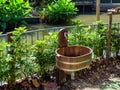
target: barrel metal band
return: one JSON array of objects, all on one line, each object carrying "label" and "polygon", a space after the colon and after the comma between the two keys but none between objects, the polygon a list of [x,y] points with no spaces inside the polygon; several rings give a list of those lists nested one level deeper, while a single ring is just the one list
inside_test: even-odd
[{"label": "barrel metal band", "polygon": [[68,62],[64,62],[57,59],[58,62],[65,64],[73,64],[71,65],[75,64],[73,65],[80,64],[91,61],[91,59],[86,60],[81,62],[75,62],[77,63],[73,62],[75,63],[71,62],[73,63]]}]

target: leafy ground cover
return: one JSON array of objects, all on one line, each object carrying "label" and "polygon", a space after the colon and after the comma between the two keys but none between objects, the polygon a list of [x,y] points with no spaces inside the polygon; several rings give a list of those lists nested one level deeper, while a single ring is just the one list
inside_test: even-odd
[{"label": "leafy ground cover", "polygon": [[[68,74],[68,80],[62,85],[58,86],[54,79],[52,78],[47,79],[47,81],[41,82],[41,81],[37,76],[35,79],[35,77],[23,79],[16,84],[16,86],[10,87],[6,85],[0,87],[0,90],[54,90],[52,89],[57,90],[119,90],[120,88],[120,61],[119,59],[111,58],[109,60],[105,60],[105,59],[100,58],[92,62],[91,67],[92,68],[81,70],[83,71],[76,72],[75,79],[76,80],[71,80]],[[57,72],[53,72],[55,76],[55,74]],[[52,74],[51,77],[53,76]]]}]

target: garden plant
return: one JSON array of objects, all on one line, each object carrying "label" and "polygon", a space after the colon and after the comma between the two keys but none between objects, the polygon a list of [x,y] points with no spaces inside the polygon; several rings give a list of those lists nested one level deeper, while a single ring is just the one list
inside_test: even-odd
[{"label": "garden plant", "polygon": [[32,46],[33,50],[33,55],[35,58],[35,64],[36,62],[39,66],[39,70],[38,73],[41,77],[45,79],[45,76],[49,75],[49,77],[52,71],[55,67],[55,50],[56,50],[58,46],[57,41],[57,37],[56,39],[57,35],[56,33],[49,33],[49,34],[45,36],[45,40],[39,41],[40,40],[35,41],[34,45]]},{"label": "garden plant", "polygon": [[118,57],[120,46],[120,41],[119,43],[120,39],[119,28],[116,27],[116,25],[113,25],[112,30],[112,41],[111,39],[112,43],[111,41],[112,49],[113,50],[111,51],[116,52],[115,55],[116,56]]},{"label": "garden plant", "polygon": [[[62,24],[69,21],[73,16],[77,14],[78,9],[75,7],[75,3],[70,0],[55,0],[53,1],[46,6],[48,7],[43,7],[46,9],[41,9],[40,14],[42,14],[42,12],[45,18],[43,18],[47,20],[43,20],[47,22],[45,23],[56,24]],[[47,12],[46,13],[46,14],[43,13]]]},{"label": "garden plant", "polygon": [[30,12],[31,8],[30,8],[28,0],[24,1],[26,0],[1,0],[0,3],[0,31],[2,31],[4,33],[8,32],[14,29],[15,27],[19,27],[20,25],[24,25],[26,24],[24,20],[23,19],[23,18],[28,16]]},{"label": "garden plant", "polygon": [[99,56],[103,56],[103,50],[106,50],[107,49],[106,44],[107,46],[107,39],[106,35],[107,31],[107,27],[103,25],[104,24],[100,21],[94,23],[96,26],[96,28],[94,28],[94,31],[91,26],[89,26],[85,27],[82,23],[83,22],[76,22],[78,23],[75,29],[73,29],[69,35],[69,44],[72,45],[82,45],[91,47],[93,49],[94,55],[95,58]]},{"label": "garden plant", "polygon": [[[28,76],[33,74],[36,70],[32,68],[36,68],[37,66],[37,64],[32,62],[34,62],[34,58],[33,60],[31,56],[28,55],[31,55],[30,50],[28,45],[27,47],[25,40],[22,36],[23,32],[25,32],[25,27],[21,28],[23,27],[18,27],[20,28],[16,28],[15,31],[12,32],[13,36],[11,37],[12,41],[13,42],[5,43],[6,42],[2,43],[3,45],[1,45],[1,48],[2,50],[4,45],[4,47],[5,49],[7,45],[8,50],[7,55],[3,55],[1,59],[1,64],[0,62],[2,73],[1,73],[2,75],[1,76],[2,80],[0,81],[7,81],[10,86],[13,85],[17,84],[16,83],[16,80],[23,77],[28,77]],[[5,50],[4,48],[3,53]],[[2,52],[1,53],[2,55]],[[27,57],[28,56],[30,57]]]}]

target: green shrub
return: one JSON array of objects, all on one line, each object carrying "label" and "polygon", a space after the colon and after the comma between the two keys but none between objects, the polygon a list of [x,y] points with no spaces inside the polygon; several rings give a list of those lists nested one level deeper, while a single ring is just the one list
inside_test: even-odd
[{"label": "green shrub", "polygon": [[[8,82],[9,85],[11,85],[15,84],[16,79],[22,78],[30,76],[33,76],[34,74],[38,74],[42,76],[49,74],[54,69],[55,63],[55,50],[56,50],[58,45],[57,42],[57,34],[55,33],[48,33],[50,34],[45,36],[45,40],[39,41],[35,41],[34,45],[28,45],[28,43],[26,43],[26,41],[23,35],[23,34],[26,30],[26,28],[24,27],[18,27],[20,28],[16,28],[13,32],[12,30],[12,35],[11,37],[12,41],[8,43],[7,44],[4,40],[0,42],[0,77],[0,81],[4,81]],[[9,45],[7,56],[5,52],[4,54],[7,45],[8,47]]]},{"label": "green shrub", "polygon": [[51,70],[53,70],[53,69],[55,65],[55,50],[57,49],[57,45],[59,44],[56,43],[57,41],[56,42],[57,38],[56,39],[57,35],[56,33],[48,33],[50,34],[45,36],[45,40],[41,40],[40,42],[40,40],[36,41],[34,45],[33,46],[33,55],[35,58],[36,63],[40,64],[39,65],[39,70],[38,74],[42,76],[43,77],[45,76],[43,75],[50,74]]},{"label": "green shrub", "polygon": [[103,50],[107,50],[107,28],[103,23],[102,21],[98,21],[94,23],[97,25],[97,26],[94,31],[95,33],[95,37],[94,37],[92,45],[93,44],[94,45],[93,50],[94,48],[94,53],[97,57],[102,56],[103,56]]},{"label": "green shrub", "polygon": [[7,61],[10,59],[7,57],[6,56],[5,49],[6,51],[6,46],[9,46],[9,44],[3,40],[0,40],[0,81],[6,81],[8,76],[8,73],[7,73],[9,70],[9,66]]},{"label": "green shrub", "polygon": [[8,0],[4,0],[0,2],[0,30],[4,33],[9,31],[14,30],[14,28],[19,26],[23,23],[25,22],[22,20],[22,19],[27,16],[28,16],[28,15],[30,11],[29,3],[28,0],[26,2],[23,0],[12,0],[6,1]]},{"label": "green shrub", "polygon": [[107,48],[107,37],[106,35],[107,31],[107,27],[103,25],[104,24],[100,21],[96,21],[98,22],[95,22],[96,28],[93,29],[95,30],[91,29],[93,27],[89,26],[86,27],[80,22],[79,21],[75,29],[73,29],[71,33],[70,32],[68,39],[69,37],[69,44],[72,45],[81,45],[88,46],[93,49],[94,54],[94,58],[95,57],[103,56],[103,50],[106,50]]},{"label": "green shrub", "polygon": [[75,7],[75,3],[74,3],[70,0],[56,0],[56,1],[51,3],[51,4],[48,5],[48,12],[46,18],[47,16],[48,22],[53,23],[63,23],[67,21],[67,20],[71,20],[70,19],[73,15],[77,14],[76,10],[77,12],[77,8]]},{"label": "green shrub", "polygon": [[[25,27],[18,27],[20,28],[16,28],[13,32],[12,30],[12,37],[11,35],[12,41],[8,43],[8,44],[4,42],[5,43],[0,44],[0,50],[1,48],[0,55],[1,53],[0,62],[0,69],[1,81],[7,81],[9,85],[11,85],[15,84],[16,79],[17,79],[30,76],[31,74],[31,76],[38,71],[37,68],[38,65],[33,61],[35,60],[32,56],[31,46],[29,45],[27,45],[26,41],[23,36],[22,36],[25,31],[26,31]],[[3,56],[4,52],[3,54],[4,50],[3,49],[7,47],[5,46],[9,46],[8,49],[8,53]]]},{"label": "green shrub", "polygon": [[120,37],[119,28],[115,25],[113,26],[112,27],[111,40],[111,48],[112,46],[111,50],[114,52],[116,52],[116,55],[117,57],[120,49]]}]

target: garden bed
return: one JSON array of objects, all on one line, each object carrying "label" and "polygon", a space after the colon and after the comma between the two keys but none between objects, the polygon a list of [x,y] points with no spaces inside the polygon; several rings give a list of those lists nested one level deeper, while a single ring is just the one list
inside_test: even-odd
[{"label": "garden bed", "polygon": [[[65,86],[71,90],[78,90],[76,89],[81,90],[106,90],[108,85],[113,82],[116,82],[116,86],[118,84],[119,86],[117,87],[113,86],[113,89],[111,86],[110,90],[112,89],[113,90],[118,90],[119,87],[120,89],[120,60],[117,60],[113,58],[111,58],[108,60],[98,59],[94,62],[92,62],[91,67],[90,69],[83,70],[76,73],[76,79],[74,81],[68,80],[70,81],[66,83]],[[112,81],[115,79],[116,79],[116,81]]]},{"label": "garden bed", "polygon": [[[66,82],[62,85],[58,86],[56,82],[52,79],[54,78],[50,79],[41,81],[41,80],[37,78],[39,77],[35,78],[28,78],[18,82],[16,85],[11,87],[7,85],[1,86],[0,85],[0,90],[54,90],[52,89],[56,90],[60,89],[58,90],[106,90],[106,88],[109,88],[113,90],[118,90],[119,87],[120,89],[120,61],[119,59],[111,58],[109,60],[105,60],[101,58],[98,59],[92,62],[91,67],[90,69],[85,69],[76,73],[75,78],[75,80],[70,80],[69,75],[68,78],[67,82]],[[56,73],[55,71],[54,73]]]}]

